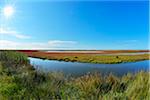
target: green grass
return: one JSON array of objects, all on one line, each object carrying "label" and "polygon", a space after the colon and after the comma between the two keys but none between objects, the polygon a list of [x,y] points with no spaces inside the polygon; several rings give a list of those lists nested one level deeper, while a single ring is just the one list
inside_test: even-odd
[{"label": "green grass", "polygon": [[[37,71],[30,66],[26,56],[20,53],[14,52],[9,52],[2,54],[4,52],[0,52],[2,57],[3,54],[3,59],[0,59],[0,100],[11,99],[21,99],[25,100],[30,99],[36,100],[37,99],[45,99],[43,100],[52,99],[61,99],[66,100],[71,99],[75,100],[79,99],[84,100],[149,100],[150,96],[149,86],[150,88],[149,77],[150,73],[148,72],[144,72],[142,71],[133,75],[129,73],[129,74],[125,75],[122,77],[118,77],[111,74],[107,76],[103,77],[98,73],[88,74],[85,75],[80,77],[67,77],[62,74],[64,73],[53,72],[45,73]],[[16,61],[18,65],[17,67],[16,65]],[[10,54],[12,56],[9,58]],[[7,59],[11,59],[12,60],[7,60]],[[12,64],[10,65],[7,64]]]},{"label": "green grass", "polygon": [[25,55],[25,54],[13,51],[0,51],[0,59],[1,63],[5,63],[5,66],[9,67],[11,64],[11,67],[16,67],[22,65],[24,65],[28,63],[29,65],[29,60],[27,59],[27,55]]},{"label": "green grass", "polygon": [[71,56],[59,57],[59,56],[54,58],[52,57],[47,57],[47,59],[52,60],[66,61],[66,62],[70,61],[71,62],[76,62],[91,63],[96,63],[111,64],[124,63],[129,62],[133,62],[147,60],[149,59],[149,55],[147,54],[142,54],[140,55],[85,55]]}]

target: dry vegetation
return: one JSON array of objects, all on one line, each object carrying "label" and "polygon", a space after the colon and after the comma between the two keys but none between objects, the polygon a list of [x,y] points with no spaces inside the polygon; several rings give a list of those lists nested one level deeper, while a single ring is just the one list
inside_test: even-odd
[{"label": "dry vegetation", "polygon": [[[66,53],[62,52],[50,52],[36,51],[32,52],[34,51],[19,51],[24,53],[31,57],[35,57],[44,59],[55,60],[64,61],[69,62],[67,61],[73,62],[77,62],[94,63],[99,63],[114,64],[118,63],[133,62],[137,61],[148,60],[150,55],[148,54],[126,55],[101,55],[98,53],[94,54],[96,53],[87,53],[87,52],[85,53],[81,52],[83,53],[79,53],[75,52],[77,53],[65,52]],[[118,51],[114,51],[112,52],[116,52]],[[130,51],[125,51],[128,52]],[[140,51],[143,52],[145,51]]]}]

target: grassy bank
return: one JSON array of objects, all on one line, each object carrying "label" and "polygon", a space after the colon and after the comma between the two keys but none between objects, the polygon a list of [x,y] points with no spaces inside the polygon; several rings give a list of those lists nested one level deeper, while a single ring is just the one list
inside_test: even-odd
[{"label": "grassy bank", "polygon": [[122,77],[118,77],[113,75],[110,75],[103,77],[98,73],[84,75],[84,76],[73,78],[75,77],[66,77],[61,73],[54,72],[48,73],[39,72],[34,69],[30,65],[26,55],[20,53],[7,51],[8,52],[0,52],[0,98],[1,100],[8,99],[21,99],[25,100],[30,99],[63,99],[63,100],[67,99],[71,99],[94,100],[143,100],[148,100],[150,97],[150,93],[149,89],[150,85],[149,80],[149,72],[140,72],[134,75],[130,74],[128,74]]},{"label": "grassy bank", "polygon": [[22,52],[24,53],[31,57],[41,58],[44,59],[55,60],[64,61],[69,62],[67,61],[73,62],[77,62],[92,63],[97,63],[112,64],[121,63],[130,62],[134,62],[139,61],[148,60],[150,55],[148,54],[127,55],[103,55],[93,54],[75,53],[49,53],[38,51],[34,52]]}]

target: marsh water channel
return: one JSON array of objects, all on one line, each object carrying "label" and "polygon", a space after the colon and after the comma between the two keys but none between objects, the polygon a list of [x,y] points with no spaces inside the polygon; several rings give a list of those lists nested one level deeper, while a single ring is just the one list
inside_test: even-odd
[{"label": "marsh water channel", "polygon": [[66,75],[80,76],[88,73],[99,72],[103,75],[107,75],[111,73],[118,76],[121,76],[128,73],[133,73],[133,74],[140,71],[148,71],[150,70],[149,67],[150,60],[141,61],[135,62],[124,63],[116,64],[98,64],[86,63],[72,62],[68,62],[52,60],[45,60],[37,58],[33,58],[29,57],[29,58],[31,65],[32,65],[38,70],[40,70],[46,72],[51,72],[53,71],[58,72],[62,72]]}]

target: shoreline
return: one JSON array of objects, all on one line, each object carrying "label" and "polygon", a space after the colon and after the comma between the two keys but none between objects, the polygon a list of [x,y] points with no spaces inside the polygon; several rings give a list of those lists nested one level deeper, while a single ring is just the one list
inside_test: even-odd
[{"label": "shoreline", "polygon": [[40,57],[36,57],[28,56],[28,58],[32,58],[44,60],[54,61],[63,62],[67,62],[76,63],[80,63],[93,64],[120,64],[133,63],[144,61],[148,61],[149,60],[150,62],[150,59],[140,60],[127,62],[113,63],[94,63],[88,62],[74,61],[75,62],[71,61],[59,60],[52,59],[48,59]]},{"label": "shoreline", "polygon": [[77,54],[73,53],[73,54],[68,53],[70,54],[62,53],[53,53],[37,52],[21,52],[27,55],[29,57],[37,58],[45,60],[54,60],[58,61],[71,62],[89,63],[100,64],[118,64],[122,63],[135,62],[147,60],[149,60],[149,58],[150,54],[145,54],[129,55],[104,55],[88,54],[80,53],[82,54]]}]

